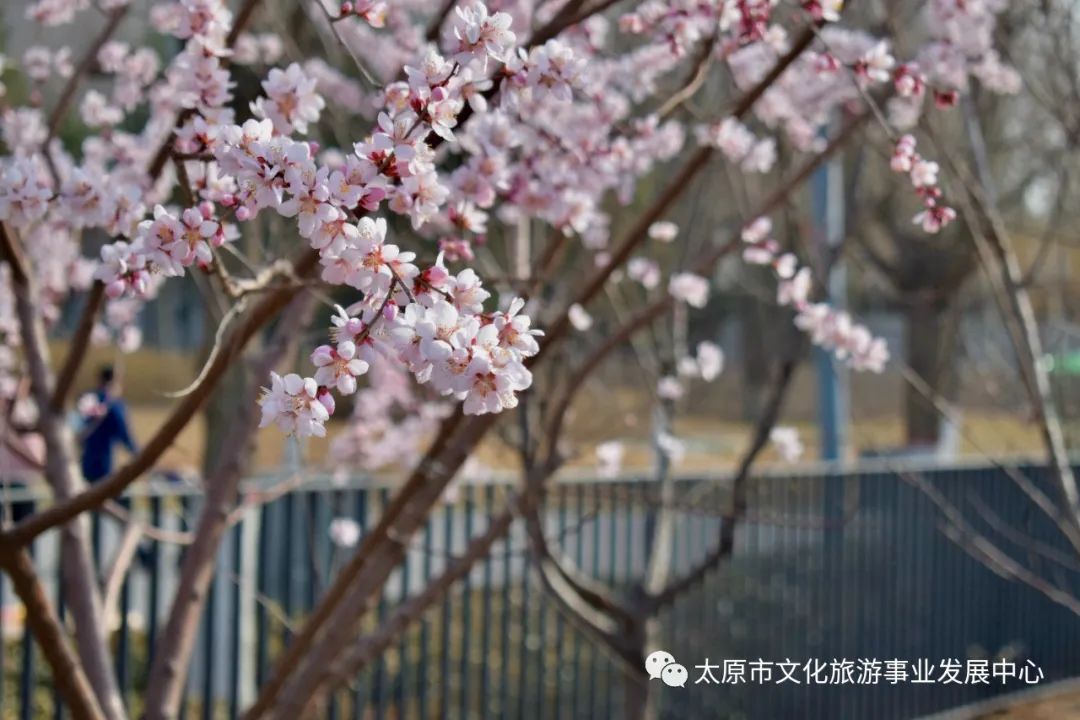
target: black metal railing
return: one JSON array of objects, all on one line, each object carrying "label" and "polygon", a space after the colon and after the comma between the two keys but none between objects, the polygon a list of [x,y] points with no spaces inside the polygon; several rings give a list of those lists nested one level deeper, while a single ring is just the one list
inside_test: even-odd
[{"label": "black metal railing", "polygon": [[[1080,673],[1080,617],[1026,585],[1001,577],[942,534],[942,515],[927,496],[889,465],[873,470],[763,474],[750,482],[747,515],[738,525],[733,556],[676,600],[660,617],[659,643],[690,671],[687,686],[673,689],[654,679],[664,715],[676,718],[910,718],[1025,687],[1023,678],[976,683],[911,682],[916,662],[947,663],[1010,662],[1016,670],[1037,665],[1043,683]],[[516,525],[451,593],[347,688],[336,694],[327,713],[336,718],[465,717],[591,718],[625,716],[625,683],[618,665],[560,614],[529,573],[524,529]],[[314,480],[246,513],[230,531],[221,552],[188,681],[185,716],[234,718],[253,698],[271,665],[350,551],[333,545],[326,529],[335,517],[350,517],[369,530],[393,494],[390,488]],[[642,578],[658,508],[656,486],[644,479],[562,481],[548,499],[547,531],[585,571],[619,589]],[[1080,597],[1080,558],[1002,469],[992,467],[914,469],[1015,557],[1067,592]],[[145,539],[120,593],[112,628],[116,670],[132,709],[138,708],[148,665],[175,587],[183,547]],[[389,582],[365,628],[373,628],[406,596],[421,589],[503,506],[507,484],[463,484],[457,498],[438,507]],[[3,681],[0,685],[0,717],[47,717],[59,715],[47,669],[24,630],[7,582],[0,586]],[[716,547],[729,488],[723,478],[678,480],[677,507],[671,572],[685,573]],[[199,509],[198,492],[156,484],[123,499],[132,514],[157,527],[190,531]],[[802,681],[807,661],[825,664],[824,676],[844,680],[842,660],[853,662],[852,682],[697,682],[707,660],[721,681],[724,660],[752,662],[797,663]],[[94,517],[93,536],[101,567],[107,567],[123,528],[113,517]],[[907,681],[858,682],[859,661],[905,661]],[[47,535],[35,542],[35,559],[60,607],[55,537]],[[1044,470],[1029,465],[1018,470],[1053,493]],[[249,492],[276,482],[264,479],[248,484]]]}]

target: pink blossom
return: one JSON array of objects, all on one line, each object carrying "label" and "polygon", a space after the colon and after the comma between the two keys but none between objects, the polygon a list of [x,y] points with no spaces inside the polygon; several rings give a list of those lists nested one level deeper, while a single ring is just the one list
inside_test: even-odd
[{"label": "pink blossom", "polygon": [[597,471],[600,477],[607,478],[617,477],[621,469],[625,452],[625,447],[623,443],[617,440],[613,440],[597,444],[595,448],[595,452],[598,462],[598,467]]},{"label": "pink blossom", "polygon": [[679,229],[677,225],[669,221],[658,221],[649,226],[648,230],[648,234],[650,238],[661,242],[668,243],[672,242],[676,237]]},{"label": "pink blossom", "polygon": [[580,304],[573,304],[568,311],[568,317],[571,324],[574,328],[580,332],[588,331],[593,326],[593,319],[585,309]]},{"label": "pink blossom", "polygon": [[778,426],[772,429],[770,433],[770,440],[785,463],[796,463],[804,453],[804,448],[797,431],[794,427]]},{"label": "pink blossom", "polygon": [[347,549],[355,547],[359,542],[361,535],[361,530],[359,525],[355,520],[345,517],[337,517],[332,520],[329,525],[327,531],[331,541],[334,545],[340,548]]},{"label": "pink blossom", "polygon": [[299,437],[312,436],[325,437],[325,422],[330,418],[330,413],[323,403],[318,400],[318,383],[312,378],[303,378],[296,374],[289,374],[283,377],[271,372],[271,388],[265,389],[260,401],[262,412],[260,427],[276,424],[280,430],[288,434],[295,434]]},{"label": "pink blossom", "polygon": [[266,97],[257,99],[252,105],[252,111],[257,117],[271,119],[276,131],[284,135],[289,135],[295,132],[306,134],[310,124],[317,123],[325,104],[324,98],[316,92],[317,81],[306,74],[299,64],[292,62],[285,71],[276,68],[271,69],[267,78],[262,84]]},{"label": "pink blossom", "polygon": [[722,372],[724,361],[724,355],[722,350],[714,343],[707,341],[703,341],[698,345],[696,359],[701,378],[707,382],[712,382]]},{"label": "pink blossom", "polygon": [[670,376],[666,376],[661,378],[658,382],[656,390],[657,394],[661,399],[670,400],[677,400],[682,398],[685,394],[685,389],[680,381],[676,377]]},{"label": "pink blossom", "polygon": [[486,6],[479,2],[461,4],[455,8],[454,36],[457,40],[454,59],[464,66],[475,60],[486,70],[488,57],[501,62],[505,61],[515,41],[515,35],[510,29],[512,19],[510,14],[499,12],[489,16]]},{"label": "pink blossom", "polygon": [[707,304],[709,291],[709,283],[705,278],[689,273],[677,273],[671,277],[669,285],[669,292],[674,299],[684,302],[696,308],[703,308]]}]

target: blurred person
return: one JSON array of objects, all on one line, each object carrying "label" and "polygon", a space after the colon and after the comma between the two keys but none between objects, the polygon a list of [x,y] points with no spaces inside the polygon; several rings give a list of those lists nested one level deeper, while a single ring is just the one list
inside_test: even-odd
[{"label": "blurred person", "polygon": [[98,388],[80,398],[78,408],[81,424],[80,439],[83,447],[81,459],[82,471],[87,482],[95,483],[110,475],[113,467],[113,449],[116,444],[123,445],[133,456],[138,451],[128,428],[126,406],[122,399],[122,386],[112,366],[105,366],[100,369]]}]

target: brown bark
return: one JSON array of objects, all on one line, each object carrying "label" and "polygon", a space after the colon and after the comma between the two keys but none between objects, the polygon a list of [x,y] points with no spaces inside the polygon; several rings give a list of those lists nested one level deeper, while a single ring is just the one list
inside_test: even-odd
[{"label": "brown bark", "polygon": [[[204,404],[238,352],[299,293],[299,286],[289,285],[263,293],[257,305],[243,313],[215,356],[204,370],[198,382],[177,404],[170,415],[138,455],[103,481],[26,519],[7,532],[0,534],[0,548],[28,543],[42,533],[101,505],[107,500],[120,494],[152,466]],[[292,274],[304,277],[314,268],[319,258],[315,250],[305,250],[292,264]]]},{"label": "brown bark", "polygon": [[[950,399],[954,393],[955,365],[954,361],[955,335],[953,324],[946,308],[930,300],[916,297],[911,299],[904,312],[906,339],[906,360],[909,367],[923,378],[937,397]],[[905,392],[905,423],[907,446],[935,446],[940,438],[940,416],[935,405],[914,387],[907,386]]]},{"label": "brown bark", "polygon": [[83,668],[75,654],[69,646],[65,631],[43,587],[38,579],[31,559],[25,550],[20,549],[7,553],[0,554],[0,566],[10,577],[16,594],[22,602],[26,611],[26,621],[30,631],[42,650],[51,669],[53,683],[73,717],[79,720],[98,720],[105,717]]},{"label": "brown bark", "polygon": [[[44,323],[38,311],[37,289],[17,239],[0,223],[0,250],[12,269],[12,285],[24,355],[29,371],[32,393],[39,406],[39,426],[46,448],[45,477],[59,502],[68,500],[80,493],[85,484],[76,463],[73,436],[62,415],[51,408],[54,380],[50,367]],[[60,529],[62,585],[75,626],[78,652],[89,681],[106,716],[113,719],[126,717],[126,712],[112,671],[102,614],[102,604],[97,574],[90,552],[85,522],[80,518],[70,518]]]},{"label": "brown bark", "polygon": [[296,637],[283,662],[279,663],[275,673],[276,685],[265,685],[259,700],[246,716],[249,720],[267,714],[270,718],[296,718],[320,685],[352,635],[350,631],[371,605],[389,576],[405,557],[408,542],[426,522],[431,509],[440,498],[446,486],[478,442],[494,424],[496,415],[484,415],[465,419],[440,448],[418,467],[348,565],[331,586],[316,612],[326,612],[325,620],[314,625],[303,651],[294,651],[301,636]]},{"label": "brown bark", "polygon": [[[233,414],[233,425],[226,434],[216,467],[207,477],[207,490],[194,539],[184,556],[177,592],[151,666],[145,701],[145,716],[152,720],[177,717],[199,623],[213,575],[217,554],[230,522],[241,480],[249,467],[260,417],[255,411]],[[238,403],[240,407],[251,407],[257,398],[264,378],[285,358],[292,354],[312,309],[312,295],[305,294],[295,298],[282,317],[254,373],[254,378]]]}]

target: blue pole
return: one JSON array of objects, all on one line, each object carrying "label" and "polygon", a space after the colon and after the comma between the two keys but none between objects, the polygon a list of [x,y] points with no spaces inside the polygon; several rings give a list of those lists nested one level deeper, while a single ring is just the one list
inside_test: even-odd
[{"label": "blue pole", "polygon": [[[829,353],[816,346],[813,351],[818,383],[818,401],[821,459],[828,461],[843,460],[848,443],[849,393],[847,370]],[[844,235],[844,198],[842,160],[834,158],[816,170],[811,182],[814,240],[823,261],[842,242]],[[828,300],[835,308],[846,307],[846,271],[840,262],[835,262],[825,282],[828,293]]]}]

